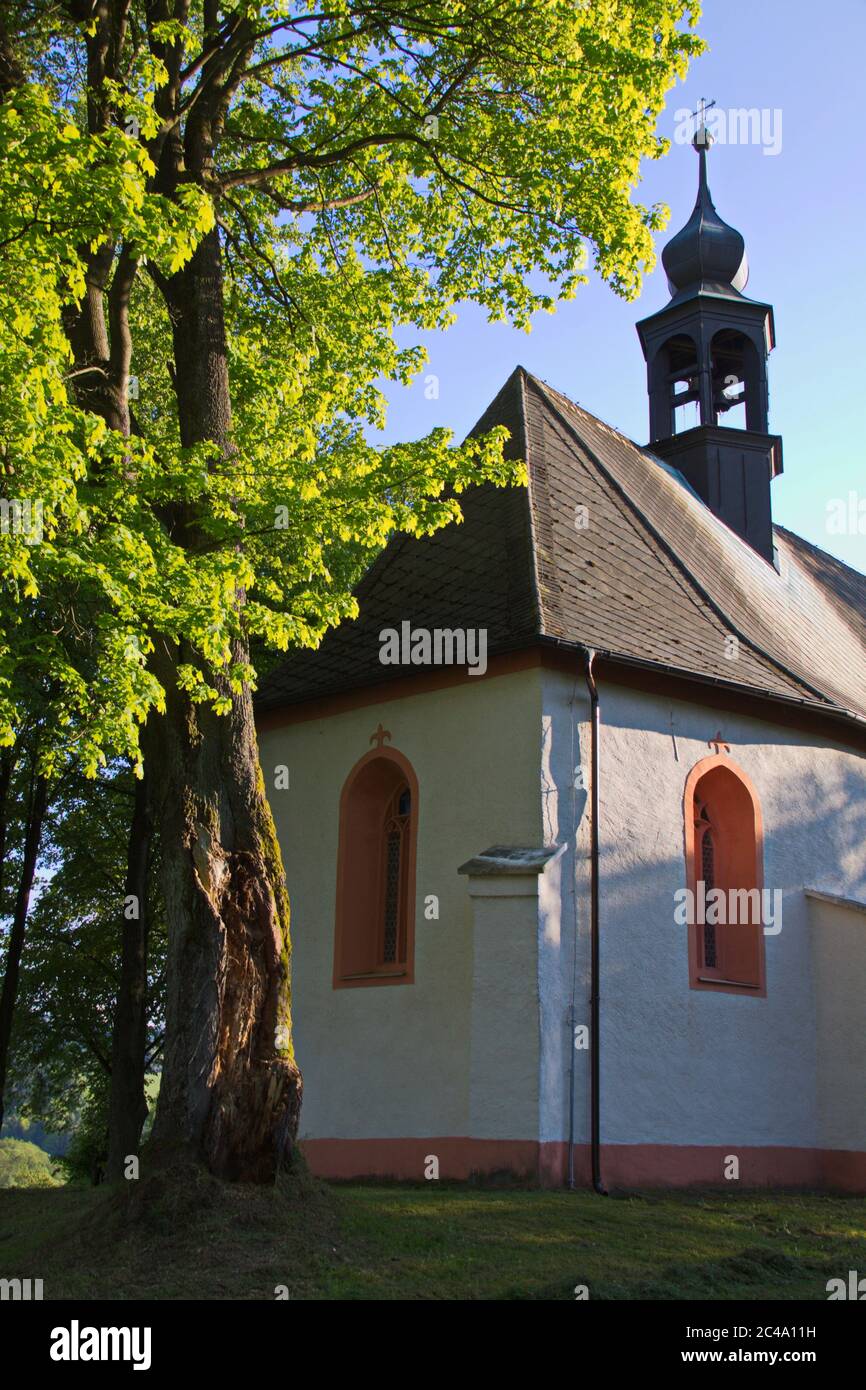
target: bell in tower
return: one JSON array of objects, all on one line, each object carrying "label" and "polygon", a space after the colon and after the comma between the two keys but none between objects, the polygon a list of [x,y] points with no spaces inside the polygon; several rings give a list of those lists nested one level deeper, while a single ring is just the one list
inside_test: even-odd
[{"label": "bell in tower", "polygon": [[662,258],[672,298],[664,308],[636,325],[647,364],[650,407],[650,450],[677,467],[714,513],[772,564],[774,555],[770,495],[771,480],[782,471],[781,437],[768,433],[767,357],[775,343],[772,306],[752,300],[742,293],[749,275],[743,237],[720,218],[713,204],[707,181],[707,152],[712,140],[702,123],[692,144],[699,156],[699,184],[696,205],[687,223],[664,248]]}]

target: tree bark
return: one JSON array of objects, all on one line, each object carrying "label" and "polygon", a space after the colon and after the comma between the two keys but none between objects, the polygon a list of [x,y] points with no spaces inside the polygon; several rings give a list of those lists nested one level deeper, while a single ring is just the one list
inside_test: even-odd
[{"label": "tree bark", "polygon": [[48,788],[46,779],[37,775],[34,770],[26,829],[21,873],[9,938],[5,970],[0,998],[0,1131],[3,1123],[9,1050],[28,912],[48,800]]},{"label": "tree bark", "polygon": [[157,725],[153,775],[164,793],[160,813],[163,885],[168,931],[166,1025],[164,1063],[153,1136],[155,1144],[186,1148],[220,1177],[251,1181],[270,1181],[292,1152],[300,1110],[301,1081],[291,1048],[289,910],[279,848],[259,766],[249,690],[232,697],[231,713],[217,716],[207,705],[193,705],[173,680],[178,653],[161,644],[157,672],[167,692],[167,712]]},{"label": "tree bark", "polygon": [[[110,1182],[124,1179],[126,1157],[138,1154],[141,1133],[148,1114],[144,1088],[147,1022],[147,977],[149,924],[148,879],[152,831],[149,794],[150,764],[145,755],[144,776],[136,782],[128,845],[124,911],[121,942],[121,968],[113,1029],[109,1116],[109,1137],[106,1176]],[[125,915],[132,899],[138,909],[135,918]]]},{"label": "tree bark", "polygon": [[0,100],[5,100],[11,91],[23,84],[26,79],[26,72],[20,54],[16,52],[16,44],[15,21],[10,14],[0,11]]},{"label": "tree bark", "polygon": [[[116,238],[112,232],[95,249],[82,245],[78,251],[86,266],[84,295],[80,304],[67,306],[63,314],[64,328],[72,349],[76,368],[74,395],[80,407],[102,416],[109,428],[129,437],[131,426],[127,386],[132,346],[128,321],[129,297],[138,266],[137,259],[125,245],[114,269]],[[92,26],[86,38],[88,131],[95,135],[108,129],[115,114],[112,95],[106,85],[106,79],[116,82],[121,78],[121,60],[127,33],[130,0],[67,0],[69,11],[78,22],[86,21]],[[111,278],[109,311],[111,338],[105,313],[105,293]]]}]

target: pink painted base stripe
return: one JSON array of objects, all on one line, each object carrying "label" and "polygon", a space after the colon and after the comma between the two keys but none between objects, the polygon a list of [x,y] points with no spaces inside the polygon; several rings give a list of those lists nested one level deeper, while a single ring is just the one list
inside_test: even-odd
[{"label": "pink painted base stripe", "polygon": [[[726,1158],[733,1153],[739,1160],[739,1186],[806,1187],[866,1193],[866,1152],[772,1146],[606,1145],[602,1148],[602,1176],[609,1187],[683,1187],[693,1185],[732,1185],[725,1177]],[[307,1139],[300,1145],[312,1172],[326,1179],[374,1177],[422,1181],[429,1156],[438,1157],[440,1179],[465,1180],[472,1176],[505,1172],[552,1187],[564,1185],[567,1173],[567,1145],[563,1142],[538,1143],[530,1140],[490,1140],[453,1137],[376,1139]],[[575,1179],[581,1187],[590,1184],[590,1153],[588,1145],[575,1146]]]},{"label": "pink painted base stripe", "polygon": [[433,1137],[421,1139],[309,1139],[301,1142],[301,1148],[312,1171],[318,1176],[336,1179],[364,1176],[419,1180],[424,1179],[426,1159],[432,1155],[439,1159],[439,1178],[465,1180],[474,1173],[511,1172],[520,1177],[533,1179],[537,1178],[539,1145],[533,1141],[474,1140],[454,1137]]}]

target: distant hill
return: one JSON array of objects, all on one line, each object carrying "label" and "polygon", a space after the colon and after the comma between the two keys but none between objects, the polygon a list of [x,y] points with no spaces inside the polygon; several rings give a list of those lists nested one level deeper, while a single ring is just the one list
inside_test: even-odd
[{"label": "distant hill", "polygon": [[47,1152],[33,1143],[11,1138],[0,1139],[0,1188],[49,1187],[60,1185],[62,1179],[56,1175],[51,1157]]},{"label": "distant hill", "polygon": [[53,1157],[62,1157],[67,1151],[71,1138],[71,1133],[48,1133],[41,1124],[13,1114],[7,1117],[2,1128],[2,1140],[11,1139],[21,1140],[37,1147]]}]

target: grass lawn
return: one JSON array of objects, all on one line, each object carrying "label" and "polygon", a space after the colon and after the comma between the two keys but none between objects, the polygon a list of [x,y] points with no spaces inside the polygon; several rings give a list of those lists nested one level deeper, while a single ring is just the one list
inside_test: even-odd
[{"label": "grass lawn", "polygon": [[576,1284],[587,1285],[590,1299],[745,1299],[826,1300],[826,1280],[866,1266],[866,1199],[762,1192],[638,1193],[603,1199],[592,1194],[438,1184],[325,1186],[305,1178],[269,1192],[194,1176],[172,1184],[152,1179],[120,1194],[76,1188],[0,1191],[0,1277],[42,1277],[46,1299],[273,1299],[276,1285],[287,1285],[291,1299],[573,1299]]}]

